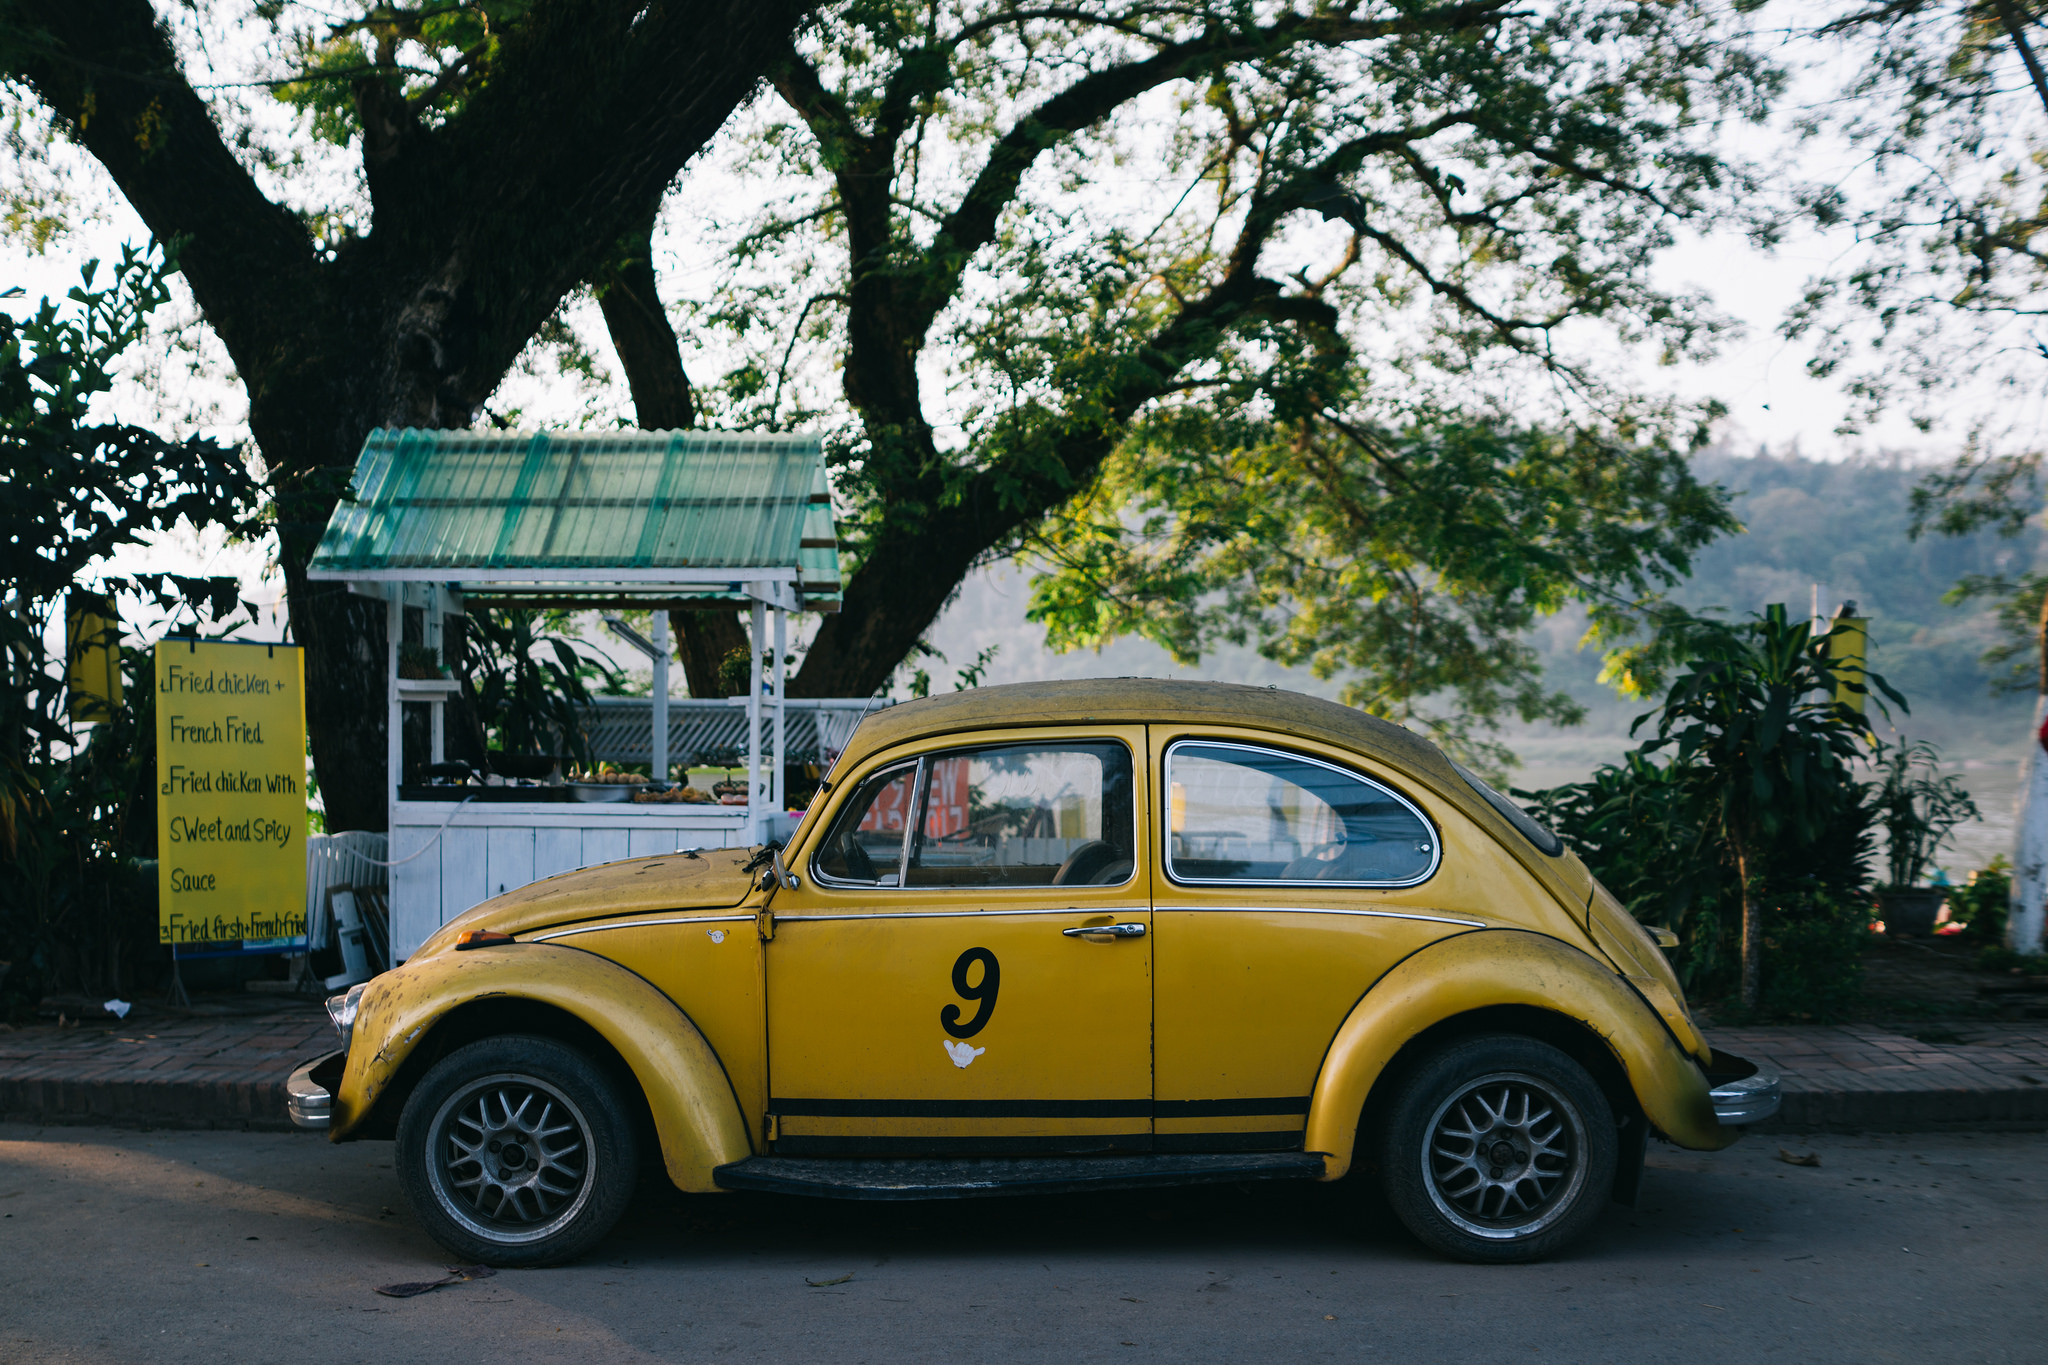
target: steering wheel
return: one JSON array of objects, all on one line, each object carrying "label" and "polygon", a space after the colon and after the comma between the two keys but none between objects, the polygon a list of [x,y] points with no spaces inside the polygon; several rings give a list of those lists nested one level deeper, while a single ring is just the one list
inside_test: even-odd
[{"label": "steering wheel", "polygon": [[1104,840],[1096,839],[1085,842],[1071,852],[1052,878],[1051,885],[1068,885],[1089,884],[1095,876],[1111,864],[1120,860],[1122,856],[1114,846]]},{"label": "steering wheel", "polygon": [[844,848],[845,862],[850,879],[873,882],[878,879],[872,861],[859,841],[849,832],[845,840]]}]

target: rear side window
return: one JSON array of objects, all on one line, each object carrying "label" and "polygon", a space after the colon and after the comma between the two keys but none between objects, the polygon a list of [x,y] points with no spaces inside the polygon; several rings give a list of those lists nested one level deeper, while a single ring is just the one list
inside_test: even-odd
[{"label": "rear side window", "polygon": [[1212,741],[1186,741],[1172,746],[1167,755],[1168,872],[1178,882],[1325,883],[1385,886],[1413,885],[1432,875],[1440,858],[1435,832],[1418,808],[1386,787],[1335,765],[1259,747]]},{"label": "rear side window", "polygon": [[1462,779],[1539,850],[1549,856],[1558,856],[1563,850],[1563,845],[1558,836],[1536,820],[1509,798],[1494,790],[1474,773],[1454,761],[1452,765]]}]

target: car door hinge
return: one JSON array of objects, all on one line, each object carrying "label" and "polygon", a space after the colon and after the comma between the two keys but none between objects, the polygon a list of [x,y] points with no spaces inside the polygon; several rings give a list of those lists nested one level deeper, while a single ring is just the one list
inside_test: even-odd
[{"label": "car door hinge", "polygon": [[772,910],[764,908],[757,912],[756,919],[757,933],[761,941],[766,942],[774,938],[775,922]]},{"label": "car door hinge", "polygon": [[779,1139],[779,1124],[777,1115],[770,1113],[765,1115],[763,1129],[765,1142],[772,1143]]}]

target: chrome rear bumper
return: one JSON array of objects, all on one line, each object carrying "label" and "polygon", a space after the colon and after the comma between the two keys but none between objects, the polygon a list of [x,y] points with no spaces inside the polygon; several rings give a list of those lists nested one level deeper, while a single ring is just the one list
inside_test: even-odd
[{"label": "chrome rear bumper", "polygon": [[332,1078],[345,1060],[346,1052],[337,1051],[306,1062],[292,1072],[286,1083],[288,1116],[296,1127],[311,1130],[325,1130],[330,1127],[332,1114],[332,1094],[327,1084],[314,1078],[315,1071],[323,1071],[323,1081]]},{"label": "chrome rear bumper", "polygon": [[[1779,1111],[1782,1099],[1781,1075],[1775,1068],[1765,1063],[1752,1063],[1737,1057],[1717,1053],[1715,1072],[1710,1077],[1710,1097],[1718,1122],[1724,1126],[1738,1126],[1759,1122],[1772,1117]],[[1724,1063],[1736,1063],[1734,1070],[1747,1069],[1751,1074],[1736,1077],[1724,1076],[1722,1069]]]}]

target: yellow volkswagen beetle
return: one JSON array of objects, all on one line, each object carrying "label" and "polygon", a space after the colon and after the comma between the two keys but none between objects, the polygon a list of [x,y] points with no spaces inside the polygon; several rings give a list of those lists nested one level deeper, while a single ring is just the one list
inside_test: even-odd
[{"label": "yellow volkswagen beetle", "polygon": [[1414,1235],[1445,1254],[1485,1262],[1535,1259],[1585,1233],[1611,1198],[1633,1201],[1648,1137],[1714,1150],[1777,1107],[1777,1077],[1708,1049],[1656,944],[1548,831],[1415,734],[1335,704],[1283,691],[1207,683],[1119,680],[991,687],[894,707],[864,721],[784,849],[683,852],[570,872],[494,898],[446,925],[402,966],[330,1002],[344,1047],[292,1076],[291,1114],[336,1139],[393,1135],[402,1185],[424,1227],[460,1257],[506,1265],[556,1262],[590,1249],[623,1213],[648,1143],[682,1191],[758,1190],[854,1199],[913,1199],[1371,1174]]}]

